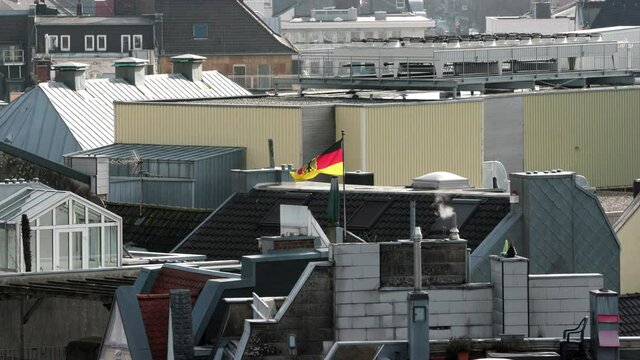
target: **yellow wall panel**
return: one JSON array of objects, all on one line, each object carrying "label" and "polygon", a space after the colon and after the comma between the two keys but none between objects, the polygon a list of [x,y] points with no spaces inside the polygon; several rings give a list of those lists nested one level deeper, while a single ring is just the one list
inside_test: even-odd
[{"label": "yellow wall panel", "polygon": [[363,107],[359,106],[338,105],[335,110],[336,126],[336,139],[340,139],[341,135],[341,130],[345,130],[344,156],[345,162],[345,171],[363,170],[367,168],[361,147],[364,142],[362,140],[363,132],[366,127],[361,122],[362,116],[365,112]]},{"label": "yellow wall panel", "polygon": [[185,104],[141,104],[115,104],[116,125],[116,143],[127,143],[210,146],[234,146],[247,148],[247,168],[265,167],[269,165],[268,152],[268,138],[274,139],[275,164],[300,164],[302,155],[301,109],[292,107],[220,106]]},{"label": "yellow wall panel", "polygon": [[640,254],[640,211],[636,210],[624,223],[624,224],[617,229],[616,233],[621,245],[620,259],[621,283],[621,293],[625,294],[632,293],[640,293],[640,272],[638,268],[638,254]]},{"label": "yellow wall panel", "polygon": [[559,92],[524,96],[524,165],[526,170],[542,170],[559,168],[572,171],[585,176],[595,187],[608,187],[629,186],[632,180],[640,175],[640,143],[637,138],[640,133],[640,89],[629,89]]},{"label": "yellow wall panel", "polygon": [[337,138],[341,128],[346,130],[345,152],[347,171],[362,170],[374,172],[375,185],[410,185],[413,178],[433,171],[448,171],[467,177],[473,185],[480,186],[483,156],[482,147],[483,104],[479,101],[450,102],[418,104],[338,106],[336,110],[336,120]]}]

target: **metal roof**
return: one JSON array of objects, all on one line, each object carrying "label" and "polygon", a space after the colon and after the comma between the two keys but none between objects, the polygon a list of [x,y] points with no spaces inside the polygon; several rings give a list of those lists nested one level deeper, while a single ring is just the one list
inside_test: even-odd
[{"label": "metal roof", "polygon": [[120,78],[86,80],[86,90],[74,91],[61,82],[50,81],[40,84],[0,111],[0,140],[9,142],[15,146],[56,162],[61,162],[64,154],[76,151],[92,149],[112,144],[115,136],[114,123],[114,102],[198,99],[222,97],[248,96],[252,94],[216,71],[204,71],[202,81],[190,81],[180,74],[147,75],[142,86],[137,87]]},{"label": "metal roof", "polygon": [[128,159],[132,157],[132,152],[135,151],[141,159],[154,160],[166,160],[195,161],[233,152],[241,150],[243,148],[231,147],[217,147],[195,146],[163,145],[129,144],[114,144],[95,149],[73,153],[65,155],[67,157],[73,157],[93,155],[100,156],[107,156],[112,159]]},{"label": "metal roof", "polygon": [[87,16],[38,16],[36,19],[36,25],[57,26],[80,26],[91,25],[108,26],[137,25],[144,26],[151,25],[155,22],[152,18],[136,16],[117,16],[109,17]]}]

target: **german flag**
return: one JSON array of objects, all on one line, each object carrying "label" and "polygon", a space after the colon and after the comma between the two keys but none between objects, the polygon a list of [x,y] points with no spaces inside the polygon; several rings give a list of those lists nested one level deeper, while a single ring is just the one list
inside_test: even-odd
[{"label": "german flag", "polygon": [[289,172],[295,181],[303,181],[312,179],[319,174],[325,174],[337,176],[339,175],[343,175],[343,153],[342,144],[343,140],[342,139],[314,158],[304,166],[295,171]]}]

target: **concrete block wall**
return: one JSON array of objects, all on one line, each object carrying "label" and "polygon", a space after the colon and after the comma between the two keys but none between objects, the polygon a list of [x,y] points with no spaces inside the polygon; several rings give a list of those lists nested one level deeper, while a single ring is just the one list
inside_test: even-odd
[{"label": "concrete block wall", "polygon": [[[410,288],[380,288],[380,259],[379,244],[346,244],[333,246],[333,257],[335,264],[335,312],[336,340],[398,340],[407,338],[407,294]],[[478,284],[471,286],[458,286],[447,288],[429,289],[430,298],[429,315],[430,335],[432,339],[447,339],[453,336],[491,337],[493,332],[492,323],[492,290],[488,284]]]},{"label": "concrete block wall", "polygon": [[[603,274],[552,274],[550,275],[529,275],[530,332],[531,337],[562,337],[562,331],[576,326],[584,317],[589,315],[589,290],[603,288]],[[586,326],[585,336],[589,336],[589,326]]]},{"label": "concrete block wall", "polygon": [[493,321],[494,337],[503,334],[522,334],[528,337],[529,331],[528,276],[528,259],[523,257],[507,258],[496,256],[491,256],[491,281],[494,285],[493,290]]}]

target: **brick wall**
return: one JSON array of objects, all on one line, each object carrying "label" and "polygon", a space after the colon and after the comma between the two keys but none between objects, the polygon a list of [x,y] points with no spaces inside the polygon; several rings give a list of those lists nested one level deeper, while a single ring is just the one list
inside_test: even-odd
[{"label": "brick wall", "polygon": [[306,240],[276,240],[273,245],[275,250],[301,249],[314,249],[314,239],[308,239]]},{"label": "brick wall", "polygon": [[[410,288],[380,288],[380,244],[349,244],[337,245],[333,247],[335,266],[335,323],[337,340],[380,340],[407,339],[407,293]],[[430,335],[432,339],[447,339],[453,336],[492,337],[492,290],[486,283],[473,286],[454,286],[446,288],[430,289],[429,322],[431,328]]]},{"label": "brick wall", "polygon": [[[552,275],[529,275],[530,332],[532,337],[557,337],[562,336],[562,331],[575,326],[581,321],[583,317],[589,315],[589,290],[603,288],[603,276],[599,274],[554,274]],[[589,336],[589,327],[587,326],[584,336]]]}]

